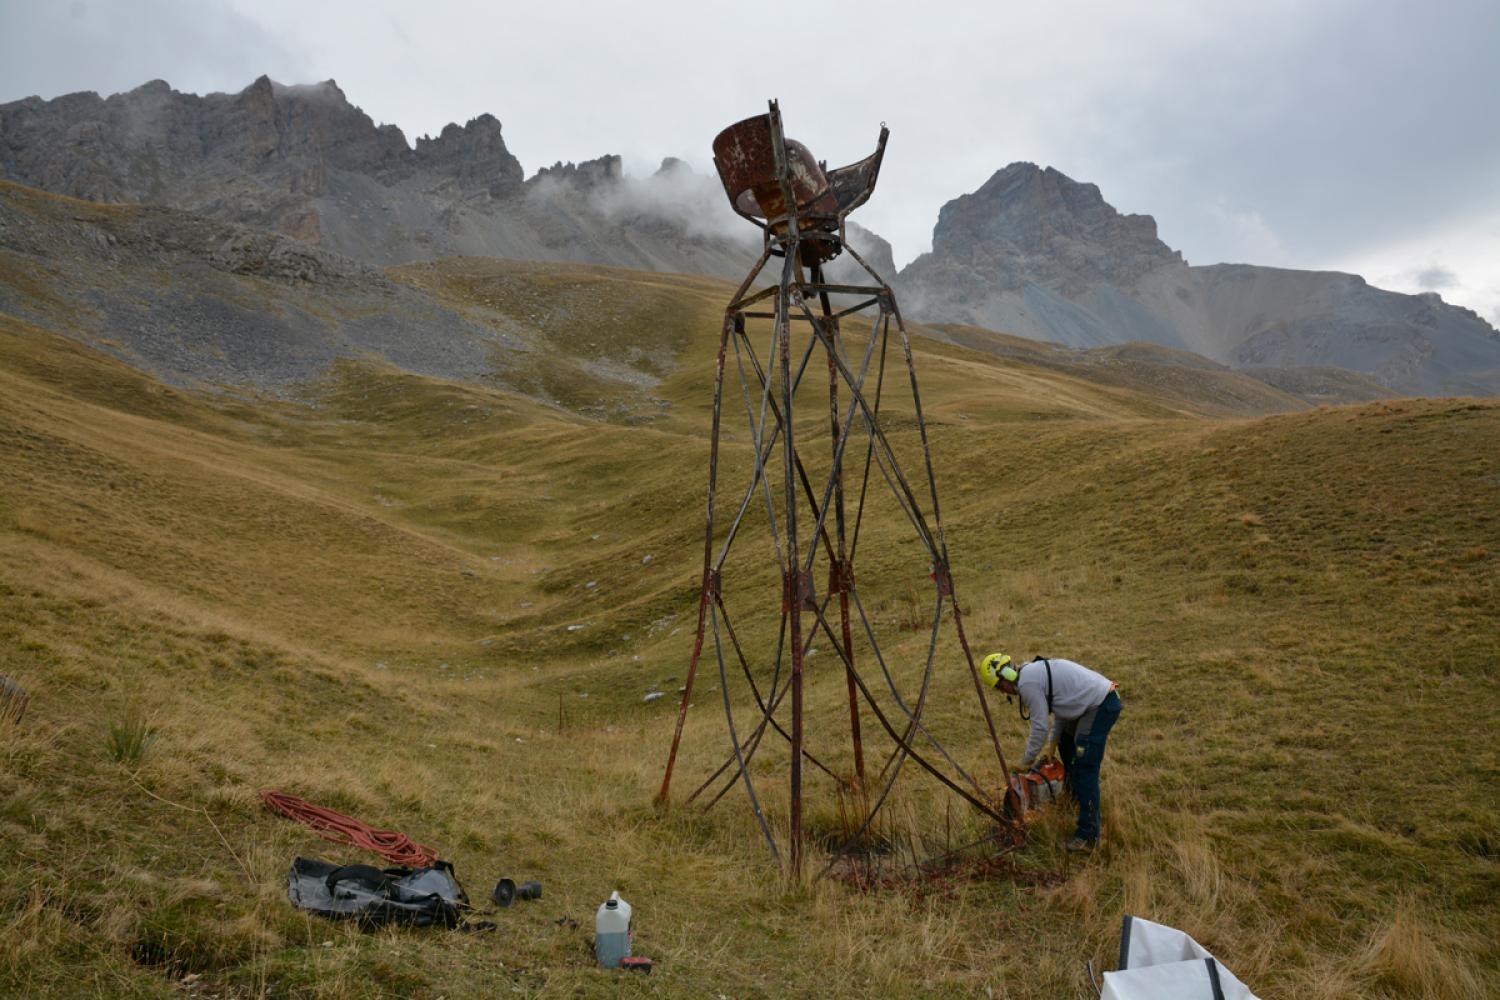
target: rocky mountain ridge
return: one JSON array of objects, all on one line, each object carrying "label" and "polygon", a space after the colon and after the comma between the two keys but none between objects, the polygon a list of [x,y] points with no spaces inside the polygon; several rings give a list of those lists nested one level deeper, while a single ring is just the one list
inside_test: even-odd
[{"label": "rocky mountain ridge", "polygon": [[978,191],[945,204],[934,232],[933,248],[902,270],[896,284],[908,312],[929,321],[970,324],[1081,348],[1140,341],[1185,349],[1234,367],[1339,367],[1361,372],[1402,393],[1432,395],[1500,394],[1500,334],[1471,310],[1447,304],[1434,294],[1408,295],[1375,288],[1356,275],[1231,264],[1192,266],[1159,239],[1151,216],[1121,214],[1105,201],[1096,185],[1076,182],[1057,170],[1015,162],[993,175]]},{"label": "rocky mountain ridge", "polygon": [[[99,350],[169,385],[257,398],[278,397],[317,404],[352,369],[387,377],[424,376],[485,387],[589,419],[638,424],[657,422],[670,408],[656,390],[689,369],[688,351],[700,361],[730,286],[724,280],[596,266],[469,257],[380,269],[287,236],[164,207],[91,203],[0,181],[0,334],[60,335]],[[1077,352],[977,328],[913,328],[914,335],[996,354],[995,365],[1018,359],[1041,385],[1055,374],[1124,405],[1130,413],[1242,416],[1297,410],[1319,402],[1380,397],[1381,388],[1345,382],[1280,389],[1268,377],[1244,375],[1185,352],[1142,346]]]},{"label": "rocky mountain ridge", "polygon": [[[166,205],[224,221],[273,230],[372,264],[386,265],[456,256],[572,261],[740,279],[759,250],[759,236],[728,210],[719,181],[670,156],[649,178],[627,177],[618,154],[542,167],[529,178],[506,146],[500,121],[488,113],[409,143],[397,125],[379,124],[350,101],[335,81],[287,87],[262,76],[240,93],[199,95],[178,92],[159,79],[108,99],[87,91],[47,101],[34,97],[0,105],[0,178],[90,201]],[[889,244],[851,222],[850,241],[888,281],[896,272]],[[856,277],[855,264],[840,260],[830,275],[837,281]]]},{"label": "rocky mountain ridge", "polygon": [[34,97],[4,105],[0,161],[8,178],[58,193],[104,202],[155,202],[282,231],[316,242],[319,236],[298,213],[329,192],[331,172],[360,172],[389,185],[416,182],[425,189],[497,195],[519,188],[523,179],[520,164],[506,151],[499,122],[487,114],[409,147],[398,126],[378,125],[349,101],[333,80],[306,86],[281,86],[262,76],[239,94],[184,95],[159,80],[108,98],[82,92],[44,101]]},{"label": "rocky mountain ridge", "polygon": [[[669,158],[651,177],[627,177],[618,155],[544,167],[529,178],[507,147],[500,122],[488,113],[409,144],[399,127],[377,124],[333,82],[286,87],[262,77],[237,94],[184,95],[159,80],[108,98],[86,93],[0,104],[0,177],[91,201],[159,204],[278,233],[378,266],[462,255],[594,263],[740,279],[758,247],[757,233],[729,214],[719,182]],[[850,243],[898,288],[906,315],[927,322],[970,324],[1081,348],[1141,341],[1185,349],[1234,367],[1339,367],[1361,372],[1398,391],[1417,394],[1500,393],[1500,335],[1476,315],[1431,296],[1410,296],[1372,288],[1357,276],[1237,265],[1192,266],[1160,239],[1151,216],[1120,214],[1096,187],[1029,163],[1015,163],[941,209],[932,248],[897,275],[888,243],[851,222]],[[859,273],[847,256],[834,263],[833,280],[849,281]]]},{"label": "rocky mountain ridge", "polygon": [[185,95],[159,80],[108,98],[85,92],[45,101],[35,97],[0,105],[0,176],[32,187],[93,201],[168,205],[224,221],[269,229],[379,266],[463,254],[536,260],[567,260],[725,276],[743,274],[754,231],[736,232],[717,183],[676,164],[647,179],[626,178],[617,155],[544,168],[529,179],[506,146],[500,121],[488,113],[410,144],[398,126],[376,123],[331,80],[308,86],[284,86],[262,77],[237,94]]}]

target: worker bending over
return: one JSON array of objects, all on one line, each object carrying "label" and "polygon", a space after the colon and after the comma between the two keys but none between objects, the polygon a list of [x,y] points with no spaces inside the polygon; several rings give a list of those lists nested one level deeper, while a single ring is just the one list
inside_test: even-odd
[{"label": "worker bending over", "polygon": [[1032,723],[1029,738],[1020,762],[1023,771],[1037,764],[1051,732],[1079,810],[1075,836],[1065,845],[1069,852],[1093,851],[1100,835],[1100,770],[1108,735],[1123,707],[1115,684],[1103,675],[1067,659],[1037,658],[1016,668],[1007,654],[993,652],[982,661],[982,674],[989,685],[1008,695],[1020,696],[1023,706],[1022,717]]}]

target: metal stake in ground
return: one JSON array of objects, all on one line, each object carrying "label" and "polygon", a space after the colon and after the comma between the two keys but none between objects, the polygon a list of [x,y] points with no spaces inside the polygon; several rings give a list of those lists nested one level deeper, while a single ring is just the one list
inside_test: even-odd
[{"label": "metal stake in ground", "polygon": [[[731,125],[713,141],[716,166],[734,211],[763,231],[764,249],[726,308],[716,363],[702,578],[694,645],[658,801],[666,803],[702,654],[711,643],[719,674],[730,752],[693,795],[693,799],[727,773],[729,782],[703,806],[710,809],[734,784],[741,784],[774,859],[786,858],[792,878],[801,879],[804,865],[804,759],[846,790],[858,788],[866,805],[838,851],[858,848],[887,800],[908,759],[1000,827],[1008,843],[1019,842],[1020,828],[988,790],[1005,788],[1006,768],[986,698],[963,628],[939,511],[935,475],[910,342],[890,286],[845,242],[845,218],[873,193],[889,133],[882,124],[876,152],[850,166],[829,170],[800,143],[785,137],[776,101],[767,113]],[[919,573],[933,585],[933,618],[916,696],[906,695],[858,590],[855,562],[871,496],[889,491],[921,549]],[[945,606],[950,609],[958,650],[967,664],[1000,775],[986,786],[960,765],[923,720],[938,662]],[[750,513],[761,504],[783,591],[774,649],[757,650],[745,629],[731,626],[725,590],[726,564]],[[812,753],[805,692],[811,645],[821,632],[835,652],[848,694],[851,758],[844,774],[828,767],[830,742]],[[748,486],[724,498],[735,505],[716,553],[726,378],[732,347],[754,468]],[[882,395],[890,391],[884,376],[892,325],[905,367],[924,474],[915,489],[881,420]],[[815,351],[825,353],[831,454],[823,475],[815,476],[813,455],[799,452],[801,425],[795,420],[796,394]],[[750,766],[769,738],[789,745],[786,851],[779,850],[777,836]],[[861,726],[861,699],[892,744],[884,765],[868,788]],[[753,697],[749,730],[736,723],[727,642]],[[875,316],[864,351],[852,354],[841,330],[841,318],[874,309]],[[825,265],[847,251],[856,277],[844,283],[828,281]],[[777,284],[750,291],[772,257],[783,259]],[[771,320],[769,342],[758,352],[746,320]],[[826,564],[827,591],[815,592],[819,559]],[[793,346],[803,323],[809,334],[805,348]],[[879,669],[879,680],[863,677],[859,664]],[[827,614],[836,595],[839,613],[836,625]],[[861,465],[846,482],[845,460]],[[752,620],[741,607],[734,621]],[[771,635],[770,620],[758,634]],[[789,726],[777,715],[789,710]]]}]

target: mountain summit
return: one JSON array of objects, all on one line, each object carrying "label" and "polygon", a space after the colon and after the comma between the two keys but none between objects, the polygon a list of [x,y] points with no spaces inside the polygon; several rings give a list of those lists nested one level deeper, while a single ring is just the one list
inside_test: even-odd
[{"label": "mountain summit", "polygon": [[1104,201],[1097,185],[1076,182],[1055,169],[1018,161],[995,173],[980,189],[944,205],[934,232],[932,257],[984,267],[1020,282],[1023,274],[1045,272],[1048,280],[1060,287],[1079,291],[1098,281],[1126,284],[1162,266],[1182,263],[1182,257],[1158,239],[1155,221],[1148,215],[1122,215]]},{"label": "mountain summit", "polygon": [[1151,216],[1121,214],[1106,202],[1097,187],[1030,163],[1011,163],[975,191],[945,204],[934,232],[932,251],[917,258],[899,275],[898,288],[908,313],[928,321],[969,324],[1083,348],[1143,341],[1189,350],[1234,367],[1339,367],[1364,372],[1399,392],[1415,394],[1491,394],[1500,392],[1500,335],[1472,311],[1447,304],[1434,295],[1406,295],[1373,288],[1356,275],[1225,264],[1194,268],[1160,239]]}]

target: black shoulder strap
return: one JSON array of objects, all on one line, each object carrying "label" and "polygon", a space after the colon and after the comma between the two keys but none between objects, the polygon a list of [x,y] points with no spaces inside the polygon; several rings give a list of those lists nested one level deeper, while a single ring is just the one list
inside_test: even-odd
[{"label": "black shoulder strap", "polygon": [[[1047,688],[1046,695],[1047,711],[1049,715],[1053,714],[1053,681],[1050,660],[1044,657],[1036,657],[1026,663],[1023,667],[1035,662],[1042,662],[1047,672]],[[1026,707],[1024,698],[1019,698],[1018,703],[1018,712],[1023,721],[1030,721],[1031,717]]]},{"label": "black shoulder strap", "polygon": [[331,871],[326,878],[325,883],[331,894],[334,890],[335,884],[341,881],[352,881],[375,893],[384,892],[395,878],[408,873],[404,870],[382,870],[366,864],[355,864],[338,867]]},{"label": "black shoulder strap", "polygon": [[1212,994],[1212,1000],[1225,1000],[1225,996],[1219,976],[1217,963],[1213,957],[1205,959],[1207,971],[1209,977]]}]

